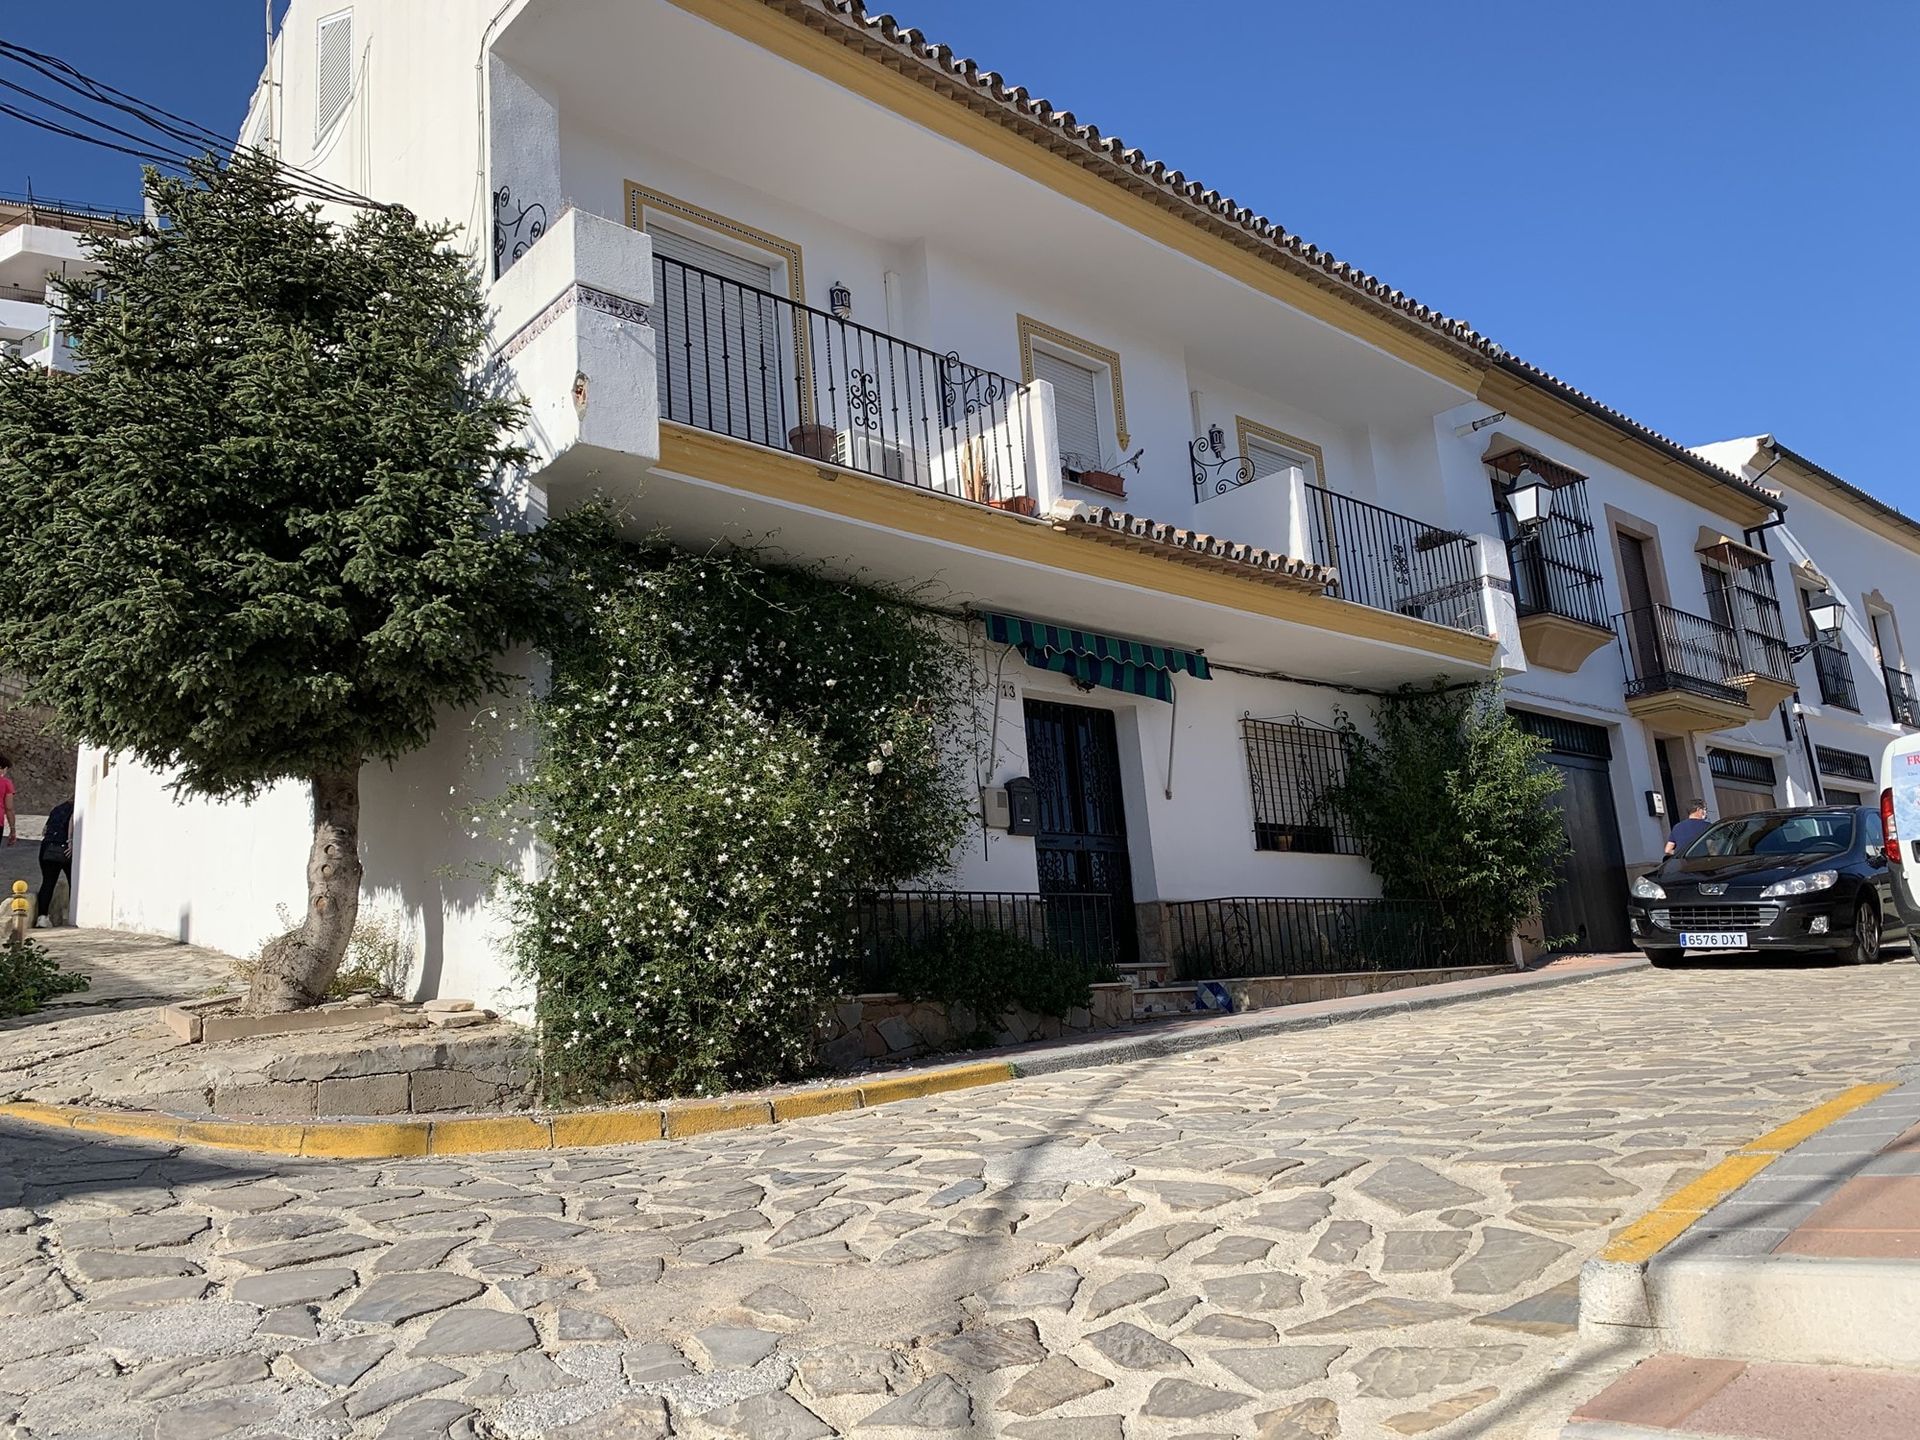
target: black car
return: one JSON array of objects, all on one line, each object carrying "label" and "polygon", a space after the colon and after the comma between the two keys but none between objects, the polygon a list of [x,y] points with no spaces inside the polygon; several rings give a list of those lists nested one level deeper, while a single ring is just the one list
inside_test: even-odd
[{"label": "black car", "polygon": [[1634,943],[1658,966],[1676,965],[1684,957],[1806,951],[1831,952],[1856,965],[1878,959],[1886,932],[1906,933],[1894,903],[1879,811],[1851,806],[1767,810],[1721,821],[1630,887],[1629,918]]}]

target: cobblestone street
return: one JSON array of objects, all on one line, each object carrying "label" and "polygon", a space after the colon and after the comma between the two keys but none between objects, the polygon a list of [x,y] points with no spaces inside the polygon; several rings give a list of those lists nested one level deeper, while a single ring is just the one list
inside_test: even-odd
[{"label": "cobblestone street", "polygon": [[14,1435],[40,1437],[633,1437],[1001,1436],[1083,1440],[1183,1437],[1551,1436],[1574,1403],[1633,1356],[1583,1352],[1574,1331],[1576,1275],[1616,1225],[1751,1138],[1847,1086],[1888,1076],[1920,1056],[1920,972],[1907,960],[1875,967],[1655,971],[709,1138],[610,1150],[377,1163],[281,1161],[10,1127],[0,1174],[0,1395]]}]

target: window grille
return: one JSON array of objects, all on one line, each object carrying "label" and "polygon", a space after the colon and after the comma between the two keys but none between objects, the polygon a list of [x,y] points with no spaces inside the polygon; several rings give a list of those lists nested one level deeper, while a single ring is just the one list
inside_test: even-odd
[{"label": "window grille", "polygon": [[1345,779],[1347,758],[1344,741],[1339,732],[1298,717],[1283,721],[1246,719],[1242,722],[1253,800],[1255,849],[1262,851],[1360,855],[1358,840],[1327,802],[1328,794]]},{"label": "window grille", "polygon": [[1710,772],[1713,778],[1770,787],[1776,784],[1775,764],[1770,757],[1710,748],[1708,754]]},{"label": "window grille", "polygon": [[1864,781],[1874,780],[1874,768],[1872,760],[1867,755],[1826,746],[1817,746],[1816,751],[1819,768],[1822,773]]}]

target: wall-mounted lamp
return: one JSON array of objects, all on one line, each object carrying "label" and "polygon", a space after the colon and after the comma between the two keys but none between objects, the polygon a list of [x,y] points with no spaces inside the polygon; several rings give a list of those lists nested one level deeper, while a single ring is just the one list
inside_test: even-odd
[{"label": "wall-mounted lamp", "polygon": [[1224,445],[1225,441],[1224,430],[1217,422],[1209,426],[1207,432],[1207,439],[1209,447],[1216,458],[1224,456]]},{"label": "wall-mounted lamp", "polygon": [[829,289],[829,308],[835,317],[843,321],[850,320],[852,314],[853,300],[851,289],[844,284],[836,281]]},{"label": "wall-mounted lamp", "polygon": [[1505,494],[1504,501],[1515,520],[1523,530],[1530,530],[1550,519],[1553,509],[1553,488],[1530,468],[1523,468],[1515,478],[1513,486]]},{"label": "wall-mounted lamp", "polygon": [[1830,636],[1842,628],[1845,613],[1844,606],[1829,591],[1809,596],[1807,613],[1815,631],[1824,637]]}]

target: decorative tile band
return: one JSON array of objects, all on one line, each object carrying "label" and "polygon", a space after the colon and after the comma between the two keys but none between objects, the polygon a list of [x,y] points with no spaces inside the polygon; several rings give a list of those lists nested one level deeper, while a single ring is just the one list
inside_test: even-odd
[{"label": "decorative tile band", "polygon": [[497,351],[497,359],[511,359],[565,314],[580,305],[631,323],[650,325],[649,308],[639,302],[577,282],[560,294],[537,315],[520,327]]}]

